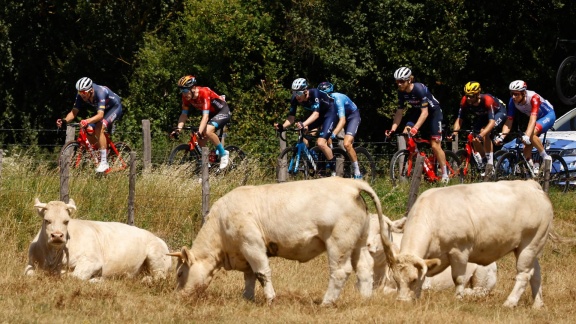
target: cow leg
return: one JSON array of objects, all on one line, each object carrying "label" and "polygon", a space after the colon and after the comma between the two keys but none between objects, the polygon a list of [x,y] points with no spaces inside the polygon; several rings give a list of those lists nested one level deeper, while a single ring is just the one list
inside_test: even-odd
[{"label": "cow leg", "polygon": [[328,257],[330,273],[330,277],[328,287],[323,299],[322,304],[324,306],[332,305],[338,297],[348,277],[352,271],[352,264],[351,259],[352,249],[347,250],[350,252],[342,252],[342,249],[333,242],[328,241],[326,245]]},{"label": "cow leg", "polygon": [[245,237],[244,242],[240,248],[241,251],[246,260],[249,264],[254,274],[255,278],[259,281],[263,288],[266,299],[268,304],[271,304],[276,296],[271,279],[271,270],[266,252],[266,247],[263,241],[253,238]]},{"label": "cow leg", "polygon": [[[98,263],[88,262],[81,262],[76,264],[74,271],[72,272],[72,276],[82,280],[87,280],[91,279],[95,276],[102,276],[102,265]],[[92,282],[96,282],[96,280],[92,280]]]},{"label": "cow leg", "polygon": [[542,295],[541,276],[541,271],[539,263],[537,259],[535,259],[534,264],[534,272],[530,280],[531,289],[532,291],[532,295],[534,302],[532,308],[540,308],[544,306]]},{"label": "cow leg", "polygon": [[356,286],[360,293],[364,297],[369,297],[372,295],[372,291],[374,284],[374,261],[369,252],[368,253],[368,248],[364,246],[364,247],[354,249],[352,256],[352,265],[357,277],[358,281]]},{"label": "cow leg", "polygon": [[515,252],[517,260],[516,265],[517,270],[516,281],[512,291],[509,295],[507,299],[504,304],[505,307],[513,307],[517,306],[518,302],[525,290],[528,283],[534,275],[535,255],[527,248],[525,248],[519,252]]},{"label": "cow leg", "polygon": [[467,281],[466,271],[468,259],[468,254],[461,251],[450,253],[449,258],[450,258],[450,262],[452,278],[456,288],[455,294],[457,299],[462,299],[465,294],[465,288]]},{"label": "cow leg", "polygon": [[255,290],[256,276],[252,269],[250,269],[245,271],[244,272],[245,288],[243,294],[243,296],[245,299],[253,301],[255,297]]}]

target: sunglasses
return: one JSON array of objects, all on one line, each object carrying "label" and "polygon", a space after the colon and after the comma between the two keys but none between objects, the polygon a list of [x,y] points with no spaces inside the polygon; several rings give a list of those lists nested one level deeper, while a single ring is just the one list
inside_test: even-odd
[{"label": "sunglasses", "polygon": [[180,93],[186,93],[190,92],[190,88],[186,88],[182,87],[184,88],[178,88],[180,89]]},{"label": "sunglasses", "polygon": [[478,98],[477,97],[477,95],[466,95],[466,99],[470,100]]},{"label": "sunglasses", "polygon": [[305,91],[293,91],[293,93],[296,97],[300,97],[304,95]]},{"label": "sunglasses", "polygon": [[516,96],[520,96],[523,94],[520,92],[510,92],[511,96],[516,97]]},{"label": "sunglasses", "polygon": [[84,95],[89,94],[90,92],[90,90],[82,90],[77,92],[79,93],[77,94]]},{"label": "sunglasses", "polygon": [[396,83],[399,84],[403,84],[407,82],[407,80],[396,80]]}]

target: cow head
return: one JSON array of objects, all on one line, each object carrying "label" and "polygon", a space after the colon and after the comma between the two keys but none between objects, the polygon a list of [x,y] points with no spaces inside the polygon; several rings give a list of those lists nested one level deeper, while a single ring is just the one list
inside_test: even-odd
[{"label": "cow head", "polygon": [[182,291],[183,295],[187,296],[188,295],[202,293],[208,286],[212,278],[213,271],[213,267],[211,267],[204,262],[197,260],[193,253],[185,245],[180,251],[167,254],[178,258],[178,261],[176,269],[177,273],[177,282],[176,291]]},{"label": "cow head", "polygon": [[70,215],[73,210],[77,210],[75,203],[71,198],[68,204],[60,201],[52,201],[48,203],[41,203],[38,198],[36,198],[34,207],[37,208],[38,214],[43,219],[41,235],[43,235],[47,243],[52,246],[60,247],[66,244],[68,233],[67,227],[71,218]]},{"label": "cow head", "polygon": [[413,255],[401,254],[396,257],[393,268],[393,276],[398,288],[398,293],[397,300],[406,301],[412,301],[419,298],[427,271],[441,264],[439,259],[427,259],[425,260]]}]

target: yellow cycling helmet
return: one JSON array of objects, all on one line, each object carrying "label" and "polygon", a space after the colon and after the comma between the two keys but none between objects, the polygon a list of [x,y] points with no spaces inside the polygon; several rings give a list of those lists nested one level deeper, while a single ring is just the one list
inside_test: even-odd
[{"label": "yellow cycling helmet", "polygon": [[464,93],[467,95],[475,95],[480,93],[481,89],[479,82],[473,81],[469,81],[464,87]]},{"label": "yellow cycling helmet", "polygon": [[196,80],[194,76],[190,75],[186,75],[179,79],[178,83],[178,87],[185,88],[190,88],[196,84]]}]

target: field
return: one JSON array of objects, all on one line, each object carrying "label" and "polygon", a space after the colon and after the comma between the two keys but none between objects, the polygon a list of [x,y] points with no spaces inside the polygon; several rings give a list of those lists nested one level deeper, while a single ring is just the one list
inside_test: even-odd
[{"label": "field", "polygon": [[[0,258],[4,262],[0,272],[0,323],[157,323],[208,322],[230,323],[339,322],[423,322],[432,323],[456,321],[467,323],[572,323],[576,313],[576,280],[573,269],[576,264],[576,249],[574,244],[549,240],[541,261],[545,309],[533,310],[530,289],[525,292],[517,308],[509,309],[502,306],[514,283],[514,258],[510,255],[498,262],[498,283],[490,295],[483,298],[469,298],[459,301],[454,298],[454,291],[425,292],[417,303],[397,302],[395,297],[376,292],[371,299],[362,299],[354,287],[355,277],[351,276],[335,307],[325,308],[319,306],[328,283],[328,265],[324,256],[303,264],[276,258],[272,259],[273,283],[278,297],[271,307],[266,305],[261,287],[257,285],[255,302],[242,300],[243,273],[219,271],[205,294],[199,298],[183,298],[174,292],[175,276],[173,271],[167,280],[147,285],[137,279],[116,278],[93,284],[66,277],[59,278],[43,275],[25,278],[23,271],[27,261],[27,248],[41,224],[33,205],[34,197],[46,202],[59,199],[59,179],[57,170],[23,159],[5,159],[0,170],[0,220],[2,224]],[[136,201],[135,224],[151,231],[164,239],[173,251],[184,245],[190,246],[201,224],[201,188],[197,180],[168,168],[158,167],[150,171],[139,174],[136,181]],[[79,207],[75,217],[86,219],[126,222],[128,177],[124,172],[101,177],[86,173],[72,175],[70,195]],[[274,182],[273,177],[249,163],[245,168],[222,178],[211,179],[211,202],[242,183],[255,184]],[[554,230],[563,237],[576,238],[575,191],[565,194],[549,193],[555,208]],[[387,180],[378,180],[374,186],[380,197],[386,215],[394,220],[404,215],[408,188],[392,188]]]}]

